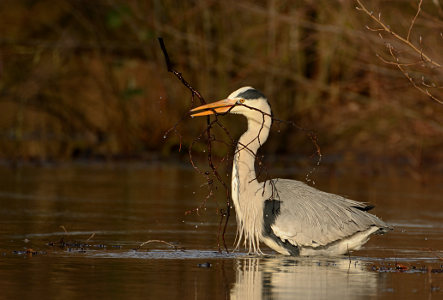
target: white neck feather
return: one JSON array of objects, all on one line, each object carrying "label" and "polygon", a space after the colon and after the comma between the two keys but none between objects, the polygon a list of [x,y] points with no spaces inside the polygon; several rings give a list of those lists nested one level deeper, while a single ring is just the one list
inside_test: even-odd
[{"label": "white neck feather", "polygon": [[255,166],[255,160],[257,151],[264,143],[267,139],[269,134],[272,118],[259,112],[255,111],[247,115],[248,121],[248,129],[239,139],[233,161],[232,178],[231,192],[234,205],[236,209],[237,221],[237,248],[241,242],[242,238],[244,239],[244,245],[249,248],[249,252],[260,252],[259,245],[259,241],[262,235],[263,225],[263,206],[264,202],[262,196],[263,184],[259,183],[256,177]]}]

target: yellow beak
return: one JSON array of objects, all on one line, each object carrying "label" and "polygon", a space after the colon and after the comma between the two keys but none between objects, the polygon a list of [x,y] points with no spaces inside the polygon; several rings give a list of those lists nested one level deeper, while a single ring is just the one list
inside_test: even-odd
[{"label": "yellow beak", "polygon": [[200,106],[193,109],[189,112],[202,111],[195,113],[191,114],[191,117],[203,116],[208,115],[215,114],[219,114],[227,112],[229,109],[237,103],[237,100],[233,99],[224,99],[218,101]]}]

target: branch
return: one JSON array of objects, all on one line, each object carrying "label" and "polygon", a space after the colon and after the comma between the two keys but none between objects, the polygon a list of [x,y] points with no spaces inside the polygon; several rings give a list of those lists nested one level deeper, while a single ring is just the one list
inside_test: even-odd
[{"label": "branch", "polygon": [[[403,64],[397,63],[393,63],[402,73],[410,82],[416,89],[425,94],[435,101],[443,105],[443,101],[431,94],[428,89],[425,89],[419,86],[409,74],[405,69]],[[395,61],[399,61],[395,54],[392,46],[389,46],[388,48],[391,55],[394,59]]]},{"label": "branch", "polygon": [[[420,49],[415,46],[410,40],[411,33],[417,19],[421,11],[422,0],[419,1],[417,10],[415,15],[411,21],[406,38],[403,37],[391,30],[390,26],[385,24],[381,19],[381,15],[376,16],[366,8],[360,0],[355,0],[358,4],[357,9],[364,12],[374,20],[380,27],[375,29],[366,26],[367,29],[374,32],[378,32],[379,36],[383,39],[383,38],[380,32],[387,32],[393,36],[396,39],[404,44],[415,52],[419,56],[420,60],[412,63],[401,63],[399,57],[395,54],[394,47],[389,43],[385,43],[389,53],[393,59],[393,61],[387,60],[377,54],[376,54],[378,58],[387,64],[396,66],[404,76],[408,79],[412,86],[438,103],[443,104],[442,100],[432,94],[432,93],[428,88],[436,89],[441,88],[436,84],[429,85],[425,83],[423,78],[420,86],[409,74],[406,68],[409,67],[422,65],[426,68],[428,67],[441,68],[442,66],[424,53],[422,47],[422,38],[420,35],[419,43]],[[424,63],[429,63],[430,65],[422,64]]]},{"label": "branch", "polygon": [[409,29],[407,38],[404,38],[395,32],[391,30],[389,26],[382,22],[380,16],[378,18],[364,6],[360,0],[356,0],[359,6],[355,8],[364,12],[374,20],[377,24],[381,26],[380,30],[382,30],[390,34],[413,50],[423,58],[423,60],[441,69],[442,65],[433,60],[419,49],[413,44],[409,40],[410,32],[421,9],[421,0],[418,8],[417,13],[413,20]]},{"label": "branch", "polygon": [[[218,166],[215,165],[212,155],[212,142],[220,142],[231,147],[234,151],[233,156],[237,155],[241,151],[248,151],[254,153],[248,148],[250,144],[244,145],[242,144],[236,148],[236,143],[226,127],[222,123],[219,119],[219,116],[228,114],[235,106],[240,105],[244,106],[252,110],[259,111],[262,115],[263,120],[262,125],[257,136],[251,143],[256,140],[260,142],[259,137],[265,122],[265,117],[269,117],[273,121],[279,124],[283,123],[294,127],[305,132],[309,137],[315,146],[315,152],[318,156],[317,164],[306,176],[306,181],[313,181],[309,177],[321,161],[321,152],[315,135],[312,131],[304,129],[293,122],[273,118],[272,115],[255,108],[242,104],[238,103],[233,106],[225,113],[219,114],[214,110],[214,119],[211,119],[208,115],[206,127],[191,143],[189,147],[189,160],[194,169],[200,174],[206,178],[207,183],[201,186],[208,185],[208,194],[202,202],[199,207],[185,212],[187,214],[194,212],[198,214],[200,210],[205,207],[206,201],[214,195],[214,182],[213,178],[215,177],[216,181],[223,186],[226,192],[226,210],[222,209],[219,210],[220,218],[218,233],[218,248],[221,253],[221,248],[220,241],[222,241],[225,249],[229,253],[224,239],[230,214],[231,202],[231,198],[230,189],[218,171]],[[167,52],[163,40],[159,37],[160,46],[164,55],[165,60],[168,71],[173,73],[192,93],[192,107],[194,104],[194,95],[198,96],[201,103],[206,104],[201,94],[188,83],[179,72],[175,70]],[[193,159],[193,148],[196,143],[202,140],[206,136],[207,159],[211,172],[201,170],[195,163]],[[229,140],[229,142],[217,139],[212,133],[214,126],[218,126]],[[180,147],[181,145],[181,136],[177,129],[179,124],[184,120],[184,116],[171,128],[165,132],[165,138],[171,131],[180,136]],[[260,167],[257,174],[265,173],[267,180],[268,176],[267,169],[263,163],[261,158],[257,158],[257,154],[253,154],[258,162]],[[271,179],[272,195],[277,192]],[[226,156],[219,161],[220,163],[229,161]],[[266,183],[266,179],[263,183],[265,189]]]},{"label": "branch", "polygon": [[[226,216],[225,224],[222,236],[223,243],[226,251],[229,252],[225,241],[224,235],[230,215],[231,200],[230,191],[226,183],[222,179],[215,166],[214,165],[212,155],[212,143],[213,139],[211,134],[211,130],[214,123],[218,123],[218,118],[211,122],[210,116],[207,116],[207,127],[205,131],[207,139],[207,154],[208,164],[212,171],[211,174],[222,184],[226,191],[227,198],[226,203],[226,213],[220,210],[222,219]],[[198,97],[202,105],[207,103],[206,102],[199,92],[189,83],[185,80],[181,73],[175,70],[167,52],[163,39],[159,36],[158,40],[166,62],[167,70],[175,75],[182,83],[186,87],[191,91],[191,107],[194,106],[194,96]],[[198,172],[206,177],[209,193],[206,198],[200,206],[202,208],[205,204],[207,199],[213,196],[213,180],[208,172],[201,172],[192,159],[191,149],[190,147],[189,155],[191,163]],[[180,139],[180,150],[181,148],[181,136],[176,129],[180,122],[177,122],[174,126],[165,133],[165,138],[172,131],[179,135]],[[199,207],[192,211],[198,211]],[[218,242],[220,253],[220,242]]]},{"label": "branch", "polygon": [[408,32],[406,40],[408,41],[410,40],[410,36],[412,29],[419,14],[420,14],[422,2],[424,0],[420,0],[418,6],[416,14],[412,20],[410,26],[408,30]]},{"label": "branch", "polygon": [[168,72],[171,72],[191,91],[192,95],[192,100],[195,94],[199,99],[201,103],[202,104],[206,104],[206,102],[199,92],[195,89],[183,78],[182,74],[173,68],[173,65],[170,60],[166,48],[164,44],[163,38],[159,37],[158,40],[160,44],[161,49],[165,58],[165,60],[167,67]]}]

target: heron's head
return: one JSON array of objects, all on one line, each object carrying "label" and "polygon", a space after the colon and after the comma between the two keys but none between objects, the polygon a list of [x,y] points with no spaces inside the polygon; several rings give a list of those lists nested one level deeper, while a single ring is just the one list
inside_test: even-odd
[{"label": "heron's head", "polygon": [[213,114],[223,114],[228,113],[237,114],[241,114],[245,116],[249,119],[253,119],[262,120],[266,116],[270,117],[271,111],[270,106],[265,96],[259,91],[249,86],[247,87],[243,87],[233,92],[225,99],[197,107],[191,110],[191,117],[210,115]]}]

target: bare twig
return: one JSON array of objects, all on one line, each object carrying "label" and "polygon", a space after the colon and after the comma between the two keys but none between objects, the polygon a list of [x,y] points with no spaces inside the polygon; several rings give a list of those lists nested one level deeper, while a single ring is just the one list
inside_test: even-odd
[{"label": "bare twig", "polygon": [[88,242],[95,236],[95,233],[92,233],[90,237],[85,241]]},{"label": "bare twig", "polygon": [[409,41],[410,41],[410,36],[412,29],[419,14],[420,14],[422,2],[424,0],[420,0],[418,6],[416,14],[412,20],[410,26],[408,30],[408,32],[406,40]]},{"label": "bare twig", "polygon": [[[435,101],[443,105],[443,101],[434,96],[427,88],[425,89],[419,86],[409,74],[406,70],[402,64],[399,63],[394,65],[398,66],[397,67],[401,72],[410,82],[416,89],[425,94]],[[395,54],[392,46],[388,47],[388,48],[391,55],[394,59],[395,61],[399,61]]]},{"label": "bare twig", "polygon": [[68,234],[68,232],[65,227],[64,225],[60,225],[59,227],[64,230],[65,234]]},{"label": "bare twig", "polygon": [[192,96],[196,95],[200,100],[201,104],[205,104],[206,103],[204,99],[199,92],[195,89],[183,78],[182,74],[174,69],[172,64],[169,58],[169,56],[166,50],[163,39],[160,36],[158,39],[164,56],[168,71],[168,72],[172,72],[192,93]]},{"label": "bare twig", "polygon": [[443,261],[443,257],[439,255],[436,251],[431,248],[427,248],[425,249],[429,251],[434,255],[438,258],[438,259]]},{"label": "bare twig", "polygon": [[[422,53],[422,50],[418,48],[413,44],[409,41],[409,38],[410,32],[408,32],[408,36],[406,39],[395,32],[387,25],[374,15],[374,13],[368,10],[363,4],[360,0],[356,0],[359,6],[357,9],[362,11],[364,12],[369,16],[381,27],[379,31],[382,29],[386,32],[390,34],[403,43],[409,47],[418,54],[422,56],[424,61],[428,62],[436,67],[442,67],[442,65],[432,59],[428,56],[426,54]],[[415,17],[412,24],[410,28],[412,31],[412,27],[415,22],[416,17]],[[419,11],[418,11],[416,15],[417,17],[419,12]],[[419,5],[419,9],[421,8],[421,5]]]},{"label": "bare twig", "polygon": [[375,17],[373,12],[368,10],[360,0],[355,0],[358,4],[357,9],[364,12],[374,20],[380,27],[375,29],[366,26],[367,30],[378,32],[379,36],[383,39],[381,32],[387,32],[393,36],[397,40],[405,45],[419,56],[419,61],[411,63],[402,63],[397,55],[393,45],[389,43],[385,43],[389,53],[393,59],[393,61],[385,59],[377,54],[377,57],[385,63],[397,67],[400,71],[409,81],[413,87],[433,100],[443,105],[443,100],[433,94],[433,92],[429,89],[436,89],[441,88],[436,84],[429,85],[425,83],[423,79],[420,84],[416,82],[407,69],[408,67],[419,66],[437,68],[442,68],[442,65],[437,62],[424,53],[422,45],[423,39],[421,35],[419,38],[419,46],[415,46],[410,39],[413,28],[421,11],[422,4],[422,0],[419,1],[416,13],[412,19],[405,38],[393,31],[386,23],[381,20],[381,15]]},{"label": "bare twig", "polygon": [[180,249],[171,243],[161,240],[150,240],[146,241],[140,244],[136,249],[137,250],[138,250],[142,247],[147,244],[154,243],[162,243],[167,245],[173,248],[175,249],[173,250],[180,250],[184,251],[181,249]]},{"label": "bare twig", "polygon": [[[192,159],[191,150],[189,153],[191,162],[194,168],[206,177],[209,189],[209,193],[206,199],[211,198],[213,194],[213,180],[210,175],[214,176],[218,181],[218,182],[222,184],[226,191],[227,198],[226,199],[226,213],[221,214],[221,218],[226,217],[224,229],[222,236],[223,244],[226,251],[228,252],[228,250],[224,237],[225,230],[229,219],[230,213],[231,202],[230,191],[227,185],[223,180],[217,170],[214,164],[212,154],[212,142],[215,140],[212,136],[211,131],[213,124],[218,122],[217,118],[212,122],[210,116],[207,116],[207,127],[205,131],[207,140],[207,160],[212,172],[210,173],[200,171],[198,167],[193,163]],[[191,105],[194,106],[194,96],[197,96],[199,99],[201,104],[205,104],[206,102],[200,93],[187,82],[184,78],[181,73],[175,70],[167,52],[164,42],[162,38],[158,38],[162,52],[163,52],[168,71],[173,73],[191,92],[192,102],[191,100]],[[175,133],[178,123],[172,129]],[[171,129],[166,132],[169,133]],[[202,204],[204,205],[207,200]],[[218,239],[220,240],[220,235]],[[195,210],[198,211],[198,208]],[[220,246],[220,242],[218,243]]]},{"label": "bare twig", "polygon": [[[214,196],[214,179],[223,186],[226,192],[226,209],[219,209],[220,219],[218,231],[218,248],[221,252],[222,243],[226,251],[229,252],[225,240],[225,235],[230,214],[231,204],[231,198],[230,189],[218,171],[218,167],[214,162],[212,154],[212,146],[214,142],[220,142],[231,147],[233,149],[237,149],[233,152],[234,157],[240,151],[246,150],[255,155],[259,162],[260,168],[258,174],[265,173],[268,178],[267,168],[265,168],[261,158],[257,158],[256,154],[248,148],[249,144],[256,140],[261,144],[259,137],[265,123],[265,117],[270,117],[273,122],[289,125],[305,132],[311,140],[315,146],[315,152],[318,156],[317,167],[321,161],[321,153],[316,136],[312,131],[305,129],[291,121],[280,120],[265,112],[253,107],[238,103],[222,114],[218,114],[214,109],[214,117],[212,120],[208,115],[206,127],[191,143],[188,151],[190,163],[197,172],[206,178],[206,185],[208,188],[208,194],[199,206],[191,210],[186,211],[185,214],[194,213],[198,214],[201,209],[205,207],[208,199]],[[262,125],[256,138],[246,145],[242,144],[235,148],[235,141],[227,129],[219,119],[219,115],[223,115],[228,114],[236,105],[241,105],[261,113],[263,120]],[[192,96],[191,106],[194,106],[194,95],[200,99],[201,104],[206,104],[201,94],[188,83],[179,72],[174,69],[166,50],[163,40],[159,38],[160,45],[164,55],[168,71],[173,73],[191,92]],[[200,169],[194,161],[192,152],[195,144],[206,138],[207,159],[210,172]],[[229,140],[229,142],[217,139],[212,132],[214,126],[218,126]],[[165,133],[165,137],[171,132],[177,133],[181,139],[181,135],[177,131],[178,126],[184,118],[184,117]],[[272,180],[268,182],[273,186],[272,197],[276,191],[274,186],[274,182]],[[229,161],[228,157],[229,153],[219,161],[221,162]],[[315,166],[306,176],[307,181],[309,181],[309,177],[315,169]],[[266,186],[266,181],[263,181],[264,187]]]}]

